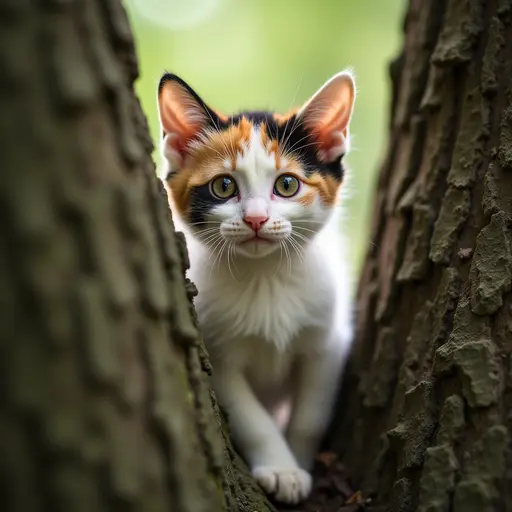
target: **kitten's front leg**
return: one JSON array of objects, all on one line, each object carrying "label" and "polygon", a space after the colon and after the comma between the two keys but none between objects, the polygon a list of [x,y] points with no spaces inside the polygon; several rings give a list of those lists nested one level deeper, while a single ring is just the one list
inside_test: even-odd
[{"label": "kitten's front leg", "polygon": [[287,437],[289,444],[298,462],[303,469],[310,471],[313,465],[316,452],[330,420],[343,367],[343,359],[342,352],[339,347],[333,347],[321,352],[299,356],[294,377],[293,403],[291,415],[287,430]]},{"label": "kitten's front leg", "polygon": [[221,367],[215,366],[211,382],[221,404],[229,414],[229,422],[235,442],[250,465],[254,477],[261,486],[267,493],[275,495],[276,499],[284,503],[295,504],[307,497],[311,489],[311,477],[309,473],[301,469],[278,427],[269,414],[263,407],[257,399],[242,373]]}]

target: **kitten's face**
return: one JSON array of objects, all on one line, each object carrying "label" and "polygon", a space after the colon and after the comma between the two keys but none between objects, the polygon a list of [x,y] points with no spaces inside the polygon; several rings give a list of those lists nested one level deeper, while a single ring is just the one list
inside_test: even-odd
[{"label": "kitten's face", "polygon": [[326,83],[299,112],[283,116],[265,112],[246,112],[230,117],[221,116],[208,107],[187,84],[174,75],[163,75],[159,90],[159,111],[164,134],[163,153],[169,165],[167,180],[176,210],[201,242],[213,251],[229,244],[229,250],[246,257],[264,257],[275,251],[294,251],[309,240],[327,221],[336,202],[343,177],[341,158],[348,148],[348,125],[354,101],[354,84],[350,73],[341,73]]}]

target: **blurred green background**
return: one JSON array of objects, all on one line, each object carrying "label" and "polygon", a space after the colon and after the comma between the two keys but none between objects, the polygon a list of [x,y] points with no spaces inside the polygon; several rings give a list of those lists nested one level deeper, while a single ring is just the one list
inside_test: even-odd
[{"label": "blurred green background", "polygon": [[[302,103],[332,75],[347,66],[355,70],[358,93],[351,129],[352,150],[347,159],[350,175],[347,187],[349,193],[343,229],[348,235],[349,248],[356,273],[359,269],[369,244],[369,215],[371,211],[375,178],[387,141],[387,126],[390,98],[389,63],[398,53],[401,43],[401,27],[405,6],[405,0],[224,0],[124,0],[135,35],[141,75],[136,86],[157,148],[159,141],[159,128],[156,104],[156,88],[162,71],[171,71],[181,76],[214,108],[226,113],[244,109],[266,108],[283,112]],[[155,161],[160,164],[160,156],[155,152]]]}]

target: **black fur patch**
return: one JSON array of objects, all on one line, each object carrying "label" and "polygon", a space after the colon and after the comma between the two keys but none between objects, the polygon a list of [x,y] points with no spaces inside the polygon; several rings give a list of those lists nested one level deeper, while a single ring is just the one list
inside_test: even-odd
[{"label": "black fur patch", "polygon": [[222,199],[218,198],[211,193],[209,184],[205,184],[193,188],[191,192],[189,218],[190,222],[195,228],[200,230],[208,227],[201,223],[206,221],[206,214],[216,206],[222,204],[229,199]]}]

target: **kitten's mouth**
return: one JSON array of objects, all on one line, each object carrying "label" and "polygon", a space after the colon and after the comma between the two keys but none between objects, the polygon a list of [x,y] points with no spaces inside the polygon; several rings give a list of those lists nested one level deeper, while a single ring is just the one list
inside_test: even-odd
[{"label": "kitten's mouth", "polygon": [[237,246],[241,254],[247,257],[264,257],[274,252],[279,246],[279,241],[272,237],[265,237],[255,233],[254,235],[238,242]]},{"label": "kitten's mouth", "polygon": [[256,234],[252,237],[241,242],[242,244],[253,243],[257,243],[268,244],[273,243],[273,241],[262,237]]}]

